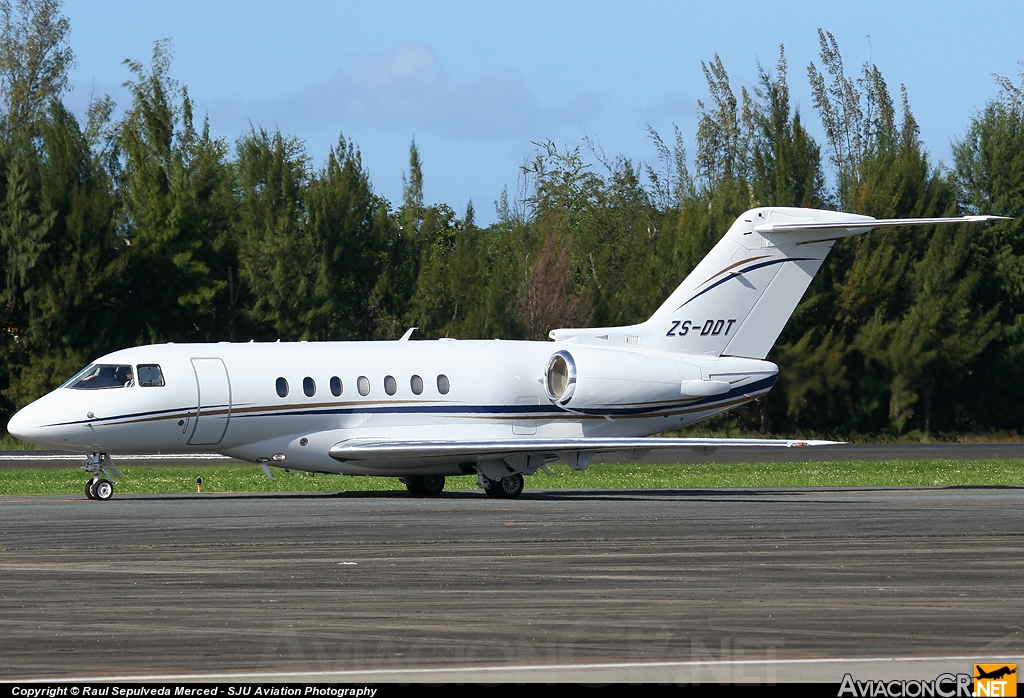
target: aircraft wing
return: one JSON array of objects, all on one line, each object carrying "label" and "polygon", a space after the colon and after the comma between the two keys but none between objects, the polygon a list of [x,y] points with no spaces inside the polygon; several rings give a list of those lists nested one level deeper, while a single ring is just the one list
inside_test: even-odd
[{"label": "aircraft wing", "polygon": [[794,447],[834,445],[844,442],[813,440],[736,439],[724,438],[660,438],[654,437],[638,438],[594,437],[589,438],[533,439],[507,439],[464,441],[391,441],[360,439],[350,439],[335,444],[329,451],[331,457],[342,462],[436,459],[449,459],[459,461],[477,461],[536,455],[557,455],[565,460],[562,454],[589,454],[622,452],[640,459],[650,451],[686,448],[697,449],[715,449],[725,447]]}]

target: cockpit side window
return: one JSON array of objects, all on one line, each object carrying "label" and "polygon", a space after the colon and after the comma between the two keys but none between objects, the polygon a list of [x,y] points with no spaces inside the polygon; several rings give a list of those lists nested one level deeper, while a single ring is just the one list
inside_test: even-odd
[{"label": "cockpit side window", "polygon": [[130,387],[134,385],[134,374],[131,365],[110,365],[92,364],[85,369],[64,386],[73,389],[96,389]]},{"label": "cockpit side window", "polygon": [[138,381],[140,386],[145,387],[163,387],[165,384],[161,369],[159,365],[138,365]]}]

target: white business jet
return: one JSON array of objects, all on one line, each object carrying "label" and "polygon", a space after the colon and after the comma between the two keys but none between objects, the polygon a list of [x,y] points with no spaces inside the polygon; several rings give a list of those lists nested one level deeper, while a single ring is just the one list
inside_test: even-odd
[{"label": "white business jet", "polygon": [[83,469],[93,474],[85,490],[90,499],[110,499],[118,472],[108,454],[214,452],[260,464],[307,472],[399,477],[414,494],[437,495],[448,475],[477,474],[480,487],[494,497],[516,497],[523,491],[524,478],[557,459],[584,470],[596,453],[621,453],[637,459],[656,449],[732,446],[802,446],[828,442],[786,440],[649,438],[653,434],[691,424],[760,397],[773,387],[779,367],[764,359],[836,240],[883,226],[991,221],[1002,217],[878,220],[864,216],[812,209],[767,207],[746,211],[649,320],[633,326],[553,330],[549,342],[482,340],[409,341],[414,327],[398,341],[364,342],[169,344],[130,348],[103,356],[51,393],[20,410],[7,424],[10,434],[41,446],[88,453]]}]

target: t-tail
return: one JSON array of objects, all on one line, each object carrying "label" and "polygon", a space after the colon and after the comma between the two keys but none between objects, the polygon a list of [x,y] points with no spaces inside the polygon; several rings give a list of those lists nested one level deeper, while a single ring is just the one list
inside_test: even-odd
[{"label": "t-tail", "polygon": [[766,207],[749,210],[738,218],[719,242],[646,322],[628,327],[554,330],[550,335],[555,340],[614,346],[633,346],[651,350],[713,356],[730,356],[764,360],[837,239],[867,232],[874,228],[907,225],[975,222],[1006,219],[999,216],[971,216],[955,218],[877,219],[867,216],[823,210],[783,207]]}]

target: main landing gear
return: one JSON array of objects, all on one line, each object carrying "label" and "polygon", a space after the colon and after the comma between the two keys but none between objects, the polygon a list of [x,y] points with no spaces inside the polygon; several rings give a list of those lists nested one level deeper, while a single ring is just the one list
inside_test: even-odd
[{"label": "main landing gear", "polygon": [[[496,498],[516,498],[524,491],[524,475],[517,473],[494,481],[481,473],[478,477],[478,485],[484,489],[488,496]],[[438,496],[442,491],[445,484],[445,476],[433,475],[425,476],[407,476],[400,479],[414,496]]]},{"label": "main landing gear", "polygon": [[115,479],[121,477],[119,470],[114,465],[107,454],[101,453],[91,453],[81,468],[87,472],[92,473],[92,479],[87,482],[85,488],[86,495],[89,499],[103,501],[109,500],[113,495]]},{"label": "main landing gear", "polygon": [[525,484],[523,475],[518,473],[497,480],[493,480],[480,473],[478,479],[478,483],[485,491],[488,496],[496,498],[516,498],[523,492]]},{"label": "main landing gear", "polygon": [[409,476],[401,479],[412,494],[420,496],[438,496],[442,491],[445,484],[445,477],[438,475],[429,475],[425,476]]}]

